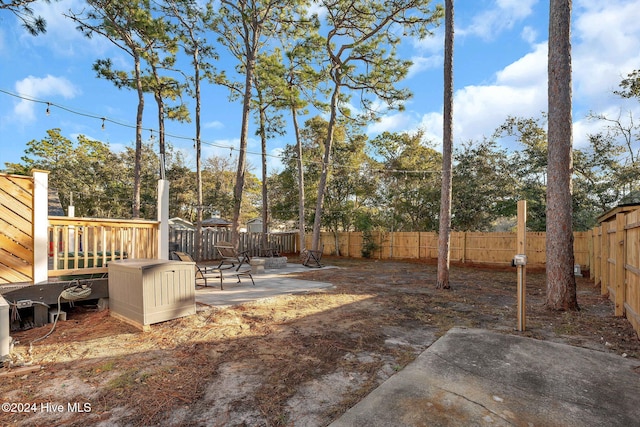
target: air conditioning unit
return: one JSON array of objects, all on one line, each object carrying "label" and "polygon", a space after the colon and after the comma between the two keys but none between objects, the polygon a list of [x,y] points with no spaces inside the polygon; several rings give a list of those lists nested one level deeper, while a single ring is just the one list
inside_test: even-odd
[{"label": "air conditioning unit", "polygon": [[145,259],[128,259],[124,260],[111,261],[108,266],[109,305],[110,315],[130,323],[139,328],[145,330],[152,324],[190,315],[195,314],[196,310],[195,299],[195,263],[169,260]]}]

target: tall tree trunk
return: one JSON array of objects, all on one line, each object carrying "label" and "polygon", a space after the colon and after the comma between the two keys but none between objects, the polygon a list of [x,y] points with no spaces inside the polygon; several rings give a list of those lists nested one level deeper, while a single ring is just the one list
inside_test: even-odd
[{"label": "tall tree trunk", "polygon": [[201,131],[201,99],[199,49],[196,47],[193,52],[194,74],[195,99],[196,105],[195,104],[196,149],[196,176],[197,198],[196,221],[195,246],[195,254],[197,260],[202,260],[203,256],[202,251],[202,232],[203,210],[203,197],[202,174]]},{"label": "tall tree trunk", "polygon": [[550,0],[548,56],[548,143],[546,257],[547,299],[546,303],[549,308],[557,310],[578,310],[574,269],[573,237],[572,226],[572,185],[571,176],[573,167],[572,158],[572,89],[571,44],[570,40],[571,0]]},{"label": "tall tree trunk", "polygon": [[306,250],[305,221],[305,201],[304,178],[303,160],[302,157],[303,154],[302,145],[297,117],[297,110],[294,105],[292,108],[292,114],[296,143],[296,148],[298,172],[299,202],[298,210],[299,212],[299,229],[300,253]]},{"label": "tall tree trunk", "polygon": [[232,245],[237,248],[239,243],[240,221],[240,216],[246,169],[246,154],[248,142],[250,111],[253,85],[252,85],[255,66],[255,56],[250,55],[247,60],[245,83],[245,90],[243,100],[242,123],[241,128],[240,145],[238,155],[238,162],[236,174],[236,180],[234,188],[234,202],[232,232]]},{"label": "tall tree trunk", "polygon": [[332,96],[330,109],[331,111],[328,125],[327,136],[324,143],[324,149],[322,169],[318,187],[317,200],[313,227],[312,244],[312,250],[319,250],[320,242],[321,221],[323,210],[323,206],[328,176],[328,170],[331,159],[331,153],[335,126],[336,126],[338,106],[340,91],[340,76],[335,77],[335,87]]},{"label": "tall tree trunk", "polygon": [[164,119],[164,103],[159,93],[155,93],[154,98],[156,102],[158,110],[158,127],[159,155],[161,164],[159,165],[160,169],[160,179],[165,179],[164,170],[165,172],[165,142]]},{"label": "tall tree trunk", "polygon": [[[269,219],[268,210],[268,194],[267,171],[267,149],[265,128],[267,119],[266,118],[264,109],[260,108],[260,126],[261,148],[262,174],[262,246],[265,250],[268,245],[268,223]],[[262,100],[260,100],[260,105],[262,105]]]},{"label": "tall tree trunk", "polygon": [[437,289],[449,289],[450,251],[451,216],[452,182],[452,158],[453,136],[453,60],[454,18],[453,0],[445,0],[445,47],[444,70],[444,100],[443,123],[443,153],[441,203],[439,223]]},{"label": "tall tree trunk", "polygon": [[158,137],[160,165],[160,179],[165,179],[165,165],[166,167],[165,158],[166,151],[165,146],[165,131],[164,120],[165,116],[164,107],[164,102],[162,96],[162,92],[163,90],[161,81],[160,81],[157,67],[155,63],[151,62],[150,64],[152,72],[152,75],[155,81],[155,87],[153,93],[157,105],[158,125]]},{"label": "tall tree trunk", "polygon": [[141,188],[141,173],[142,151],[142,130],[144,106],[144,93],[141,80],[140,59],[139,55],[134,55],[134,61],[137,93],[138,97],[138,102],[136,120],[136,140],[134,166],[133,195],[132,217],[135,219],[140,218]]}]

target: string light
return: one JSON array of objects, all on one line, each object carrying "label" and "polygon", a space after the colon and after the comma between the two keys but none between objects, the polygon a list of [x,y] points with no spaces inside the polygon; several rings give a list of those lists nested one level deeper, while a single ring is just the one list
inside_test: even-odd
[{"label": "string light", "polygon": [[[47,101],[40,100],[23,95],[17,94],[1,89],[0,93],[15,97],[24,100],[36,103],[47,104],[46,114],[50,116],[50,107],[54,106],[69,113],[85,117],[97,119],[103,121],[101,126],[104,131],[107,121],[119,126],[132,129],[136,129],[137,126],[93,114],[82,112],[57,104]],[[431,173],[441,174],[441,170],[407,170],[385,169],[372,169],[373,172],[386,173],[420,173],[424,174]],[[232,146],[218,144],[211,142],[202,141],[202,144],[219,148],[230,148],[230,159],[233,155],[234,147]],[[192,137],[188,137],[166,133],[165,131],[165,136],[176,139],[196,141]],[[267,157],[278,159],[284,162],[288,160],[286,156],[282,155],[267,154]],[[360,167],[341,166],[335,163],[329,165],[335,168],[356,169]],[[314,164],[322,165],[324,161],[317,161],[302,159],[307,164]],[[262,153],[250,151],[245,149],[245,153],[253,155],[262,155]],[[146,128],[142,130],[148,130],[153,133],[154,129]],[[290,160],[298,158],[293,154]]]}]

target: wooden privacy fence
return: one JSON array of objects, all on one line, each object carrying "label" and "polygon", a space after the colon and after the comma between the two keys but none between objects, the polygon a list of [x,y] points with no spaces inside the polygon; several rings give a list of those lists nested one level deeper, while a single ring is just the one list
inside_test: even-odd
[{"label": "wooden privacy fence", "polygon": [[[232,233],[230,229],[222,228],[204,228],[202,231],[202,253],[201,260],[214,260],[219,258],[214,246],[221,241],[231,242],[232,238]],[[169,231],[169,239],[170,249],[195,254],[195,230],[176,229],[172,228]],[[268,247],[277,247],[281,253],[293,253],[297,252],[297,233],[292,232],[290,233],[270,233],[267,237]],[[251,256],[259,256],[263,252],[262,233],[250,233],[240,233],[238,247],[242,251],[248,250]]]},{"label": "wooden privacy fence", "polygon": [[616,209],[609,215],[605,216],[600,226],[592,229],[594,267],[592,277],[596,285],[600,285],[602,295],[608,295],[613,304],[616,316],[626,316],[636,331],[640,334],[640,210],[627,211],[623,209]]},{"label": "wooden privacy fence", "polygon": [[[465,263],[508,266],[517,252],[517,242],[516,233],[451,232],[450,261]],[[372,232],[369,240],[377,246],[370,257],[380,259],[419,259],[430,260],[437,259],[438,247],[438,235],[434,232]],[[325,255],[338,253],[342,256],[361,257],[364,239],[363,232],[347,232],[343,233],[320,233]],[[527,249],[528,265],[534,267],[544,267],[546,260],[545,240],[546,232],[527,232]],[[590,244],[592,232],[574,232],[574,247],[575,263],[580,265],[582,270],[589,270],[591,265]],[[306,247],[311,247],[311,236],[306,236]]]}]

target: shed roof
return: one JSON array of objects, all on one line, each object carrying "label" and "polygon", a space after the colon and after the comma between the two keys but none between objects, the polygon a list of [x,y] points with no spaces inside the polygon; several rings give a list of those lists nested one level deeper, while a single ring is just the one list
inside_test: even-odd
[{"label": "shed roof", "polygon": [[232,223],[228,221],[221,218],[209,218],[202,221],[202,226],[205,227],[229,227],[233,224]]},{"label": "shed roof", "polygon": [[602,223],[611,220],[611,218],[615,218],[616,214],[626,212],[632,211],[640,209],[640,191],[633,191],[622,198],[618,204],[618,205],[603,214],[597,219],[598,223]]}]

